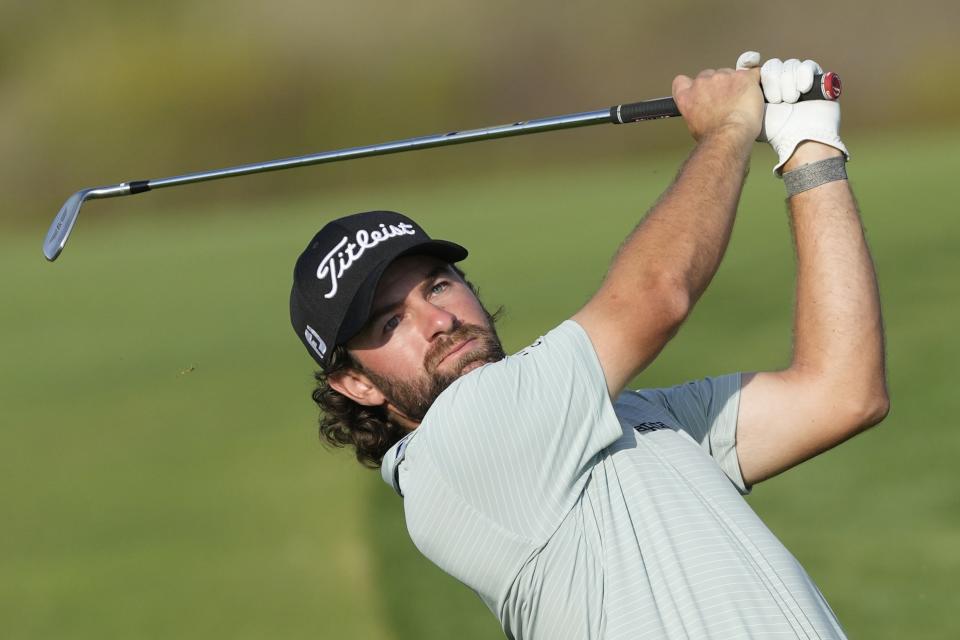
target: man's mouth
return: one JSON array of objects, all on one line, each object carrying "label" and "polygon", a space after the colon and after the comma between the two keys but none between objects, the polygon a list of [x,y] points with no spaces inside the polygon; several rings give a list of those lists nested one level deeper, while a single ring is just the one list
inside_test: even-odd
[{"label": "man's mouth", "polygon": [[452,357],[465,352],[468,346],[474,342],[477,338],[471,338],[466,340],[455,347],[451,350],[442,358],[438,364],[438,366]]}]

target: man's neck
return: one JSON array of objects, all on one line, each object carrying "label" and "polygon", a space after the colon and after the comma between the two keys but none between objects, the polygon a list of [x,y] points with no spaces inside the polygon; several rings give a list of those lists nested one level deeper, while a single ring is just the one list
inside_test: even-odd
[{"label": "man's neck", "polygon": [[387,409],[390,420],[397,424],[407,431],[409,432],[415,430],[420,425],[420,421],[415,420],[392,407],[388,405],[388,409]]}]

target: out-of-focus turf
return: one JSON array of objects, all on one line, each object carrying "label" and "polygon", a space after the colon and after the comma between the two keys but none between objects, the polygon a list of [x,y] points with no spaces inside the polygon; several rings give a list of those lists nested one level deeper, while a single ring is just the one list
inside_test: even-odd
[{"label": "out-of-focus turf", "polygon": [[[13,233],[0,239],[0,355],[0,453],[0,617],[5,638],[175,637],[180,638],[498,638],[497,624],[475,596],[420,558],[404,533],[400,498],[345,454],[329,454],[316,443],[309,360],[289,328],[286,307],[292,260],[318,226],[335,215],[372,208],[396,208],[416,216],[434,236],[461,240],[474,252],[464,265],[488,304],[508,307],[500,328],[509,351],[521,347],[571,314],[596,286],[615,247],[673,175],[679,155],[657,159],[515,173],[478,171],[468,177],[278,203],[270,210],[164,215],[160,194],[122,200],[125,214],[109,226],[96,222],[98,203],[88,203],[69,247],[56,265],[44,264],[39,247],[51,212],[39,212],[36,234]],[[960,502],[956,461],[960,448],[953,374],[958,355],[956,179],[960,130],[948,133],[851,139],[855,157],[849,168],[878,264],[888,332],[892,414],[881,427],[756,489],[750,501],[816,580],[853,638],[958,637],[956,576],[960,575]],[[789,351],[792,259],[780,182],[769,176],[770,152],[759,150],[727,260],[688,324],[638,384],[665,385],[708,374],[783,365]],[[466,147],[429,153],[470,154]]]}]

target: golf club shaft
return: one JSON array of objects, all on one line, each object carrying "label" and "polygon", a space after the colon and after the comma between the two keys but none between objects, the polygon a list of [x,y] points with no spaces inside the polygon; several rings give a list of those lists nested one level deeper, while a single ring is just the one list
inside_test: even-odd
[{"label": "golf club shaft", "polygon": [[[666,97],[586,112],[516,122],[498,126],[417,137],[377,144],[342,149],[264,162],[254,163],[151,180],[135,180],[118,184],[81,190],[71,196],[55,218],[45,238],[43,250],[47,260],[54,261],[63,249],[75,223],[81,206],[86,200],[125,196],[161,188],[251,174],[443,146],[607,123],[618,124],[679,116],[680,112],[672,98]],[[815,77],[814,88],[799,99],[837,99],[840,89],[839,79],[832,72]]]},{"label": "golf club shaft", "polygon": [[[620,124],[648,119],[672,117],[680,115],[672,98],[662,98],[649,101],[617,106],[606,109],[524,121],[478,129],[450,132],[312,154],[158,179],[129,182],[131,193],[135,193],[172,186],[311,165],[480,141],[606,123]],[[629,113],[630,120],[617,120],[620,112]]]}]

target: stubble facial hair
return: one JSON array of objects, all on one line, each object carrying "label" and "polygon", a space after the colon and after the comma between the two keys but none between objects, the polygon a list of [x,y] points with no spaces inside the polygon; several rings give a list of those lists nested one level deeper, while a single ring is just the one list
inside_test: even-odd
[{"label": "stubble facial hair", "polygon": [[[487,327],[471,324],[462,324],[448,334],[440,337],[431,345],[424,359],[425,376],[417,380],[389,379],[365,368],[363,372],[381,391],[392,405],[412,420],[420,422],[439,395],[463,374],[463,369],[474,362],[491,363],[503,359],[506,355],[491,322]],[[477,343],[470,351],[445,364],[448,370],[438,371],[439,364],[451,349],[467,340],[475,339]]]}]

